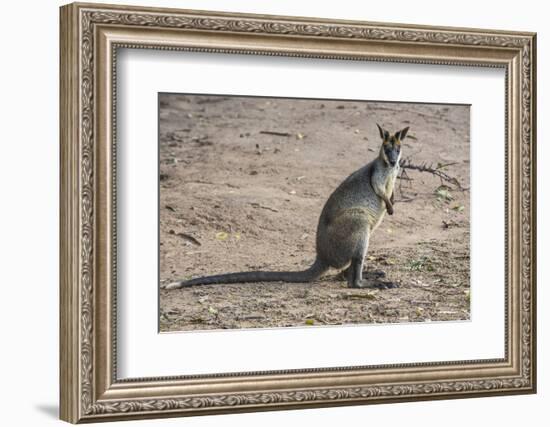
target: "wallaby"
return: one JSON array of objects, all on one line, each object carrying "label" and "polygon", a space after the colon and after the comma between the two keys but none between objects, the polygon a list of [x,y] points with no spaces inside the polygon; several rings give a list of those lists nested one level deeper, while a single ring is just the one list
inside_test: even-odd
[{"label": "wallaby", "polygon": [[363,281],[363,265],[371,235],[381,222],[386,212],[393,214],[393,195],[395,182],[398,174],[401,154],[401,142],[407,135],[408,127],[392,135],[377,124],[382,142],[378,157],[350,175],[329,197],[323,209],[319,219],[316,237],[316,259],[310,268],[303,271],[283,271],[279,272],[263,271],[242,272],[201,277],[185,281],[179,281],[167,285],[165,289],[175,289],[198,285],[212,284],[274,281],[293,282],[308,282],[316,280],[331,268],[340,269],[348,268],[345,273],[349,287],[360,288],[374,286]]}]

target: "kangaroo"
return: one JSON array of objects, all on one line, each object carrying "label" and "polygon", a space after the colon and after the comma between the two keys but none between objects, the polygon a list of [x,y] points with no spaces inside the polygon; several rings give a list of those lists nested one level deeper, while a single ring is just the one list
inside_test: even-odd
[{"label": "kangaroo", "polygon": [[401,142],[407,135],[408,127],[392,135],[377,124],[382,142],[378,157],[353,173],[340,184],[327,200],[319,219],[316,237],[316,261],[305,271],[256,271],[232,273],[201,277],[185,281],[178,281],[167,285],[165,289],[177,289],[196,285],[278,281],[289,282],[308,282],[315,281],[330,269],[346,269],[344,273],[349,287],[356,288],[374,287],[363,280],[363,266],[371,235],[381,222],[386,212],[390,215],[394,214],[393,195],[395,182],[398,174],[401,155]]}]

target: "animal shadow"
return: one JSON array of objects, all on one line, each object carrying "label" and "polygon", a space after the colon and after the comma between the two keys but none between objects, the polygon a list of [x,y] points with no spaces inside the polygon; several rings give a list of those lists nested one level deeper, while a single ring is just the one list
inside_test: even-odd
[{"label": "animal shadow", "polygon": [[[390,281],[384,280],[386,277],[386,273],[381,270],[364,270],[362,274],[363,276],[363,281],[368,285],[367,288],[382,289],[390,289],[397,288],[400,286],[398,284]],[[346,281],[347,273],[347,269],[337,274],[337,279],[342,281]]]},{"label": "animal shadow", "polygon": [[386,278],[386,272],[379,270],[374,270],[370,271],[363,271],[363,280],[368,283],[369,287],[380,289],[388,289],[399,288],[398,284],[390,281],[382,280]]}]

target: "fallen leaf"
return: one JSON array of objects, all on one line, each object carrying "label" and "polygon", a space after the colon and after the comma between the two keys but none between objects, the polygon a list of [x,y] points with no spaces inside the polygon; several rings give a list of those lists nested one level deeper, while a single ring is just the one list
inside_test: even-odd
[{"label": "fallen leaf", "polygon": [[305,322],[305,324],[310,326],[313,325],[314,325],[315,321],[314,323],[314,319],[306,319]]},{"label": "fallen leaf", "polygon": [[435,191],[435,195],[436,195],[438,199],[442,200],[447,201],[453,200],[453,195],[449,192],[448,187],[444,186],[439,186]]},{"label": "fallen leaf", "polygon": [[223,241],[227,240],[229,236],[228,233],[224,232],[217,232],[215,236],[217,240]]}]

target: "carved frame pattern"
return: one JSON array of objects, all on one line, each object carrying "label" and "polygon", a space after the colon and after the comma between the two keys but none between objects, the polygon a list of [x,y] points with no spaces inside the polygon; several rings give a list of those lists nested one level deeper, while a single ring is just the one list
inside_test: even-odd
[{"label": "carved frame pattern", "polygon": [[[61,282],[62,304],[61,338],[62,354],[62,387],[61,410],[62,418],[72,422],[126,418],[225,412],[235,410],[273,409],[449,397],[531,392],[535,391],[535,194],[535,128],[534,111],[535,81],[535,34],[345,22],[333,22],[293,18],[222,14],[202,12],[72,4],[62,9],[62,84],[62,124],[72,129],[62,136],[62,165],[70,165],[68,175],[62,175],[62,239],[69,239],[75,245],[62,248],[61,267],[65,273]],[[95,163],[96,143],[96,47],[97,31],[100,26],[134,27],[155,30],[185,30],[221,33],[266,35],[310,39],[376,41],[394,42],[407,45],[497,48],[514,52],[519,65],[520,94],[519,99],[521,170],[519,183],[521,199],[521,236],[520,337],[520,374],[505,377],[467,378],[450,381],[412,382],[346,387],[303,388],[257,392],[223,393],[174,397],[102,398],[96,389],[97,347],[94,327],[97,314],[95,295],[98,284],[94,274],[96,270],[96,188],[97,168]],[[197,49],[196,50],[258,54],[273,54],[334,58],[339,56],[332,54],[255,51],[251,49]],[[459,64],[463,58],[432,60],[410,57],[392,57],[392,61]],[[490,66],[489,61],[465,61]],[[178,49],[159,44],[151,48]],[[116,383],[116,362],[112,374]],[[343,55],[347,59],[364,59]],[[78,66],[79,73],[69,70]],[[113,54],[116,61],[116,45]]]}]

